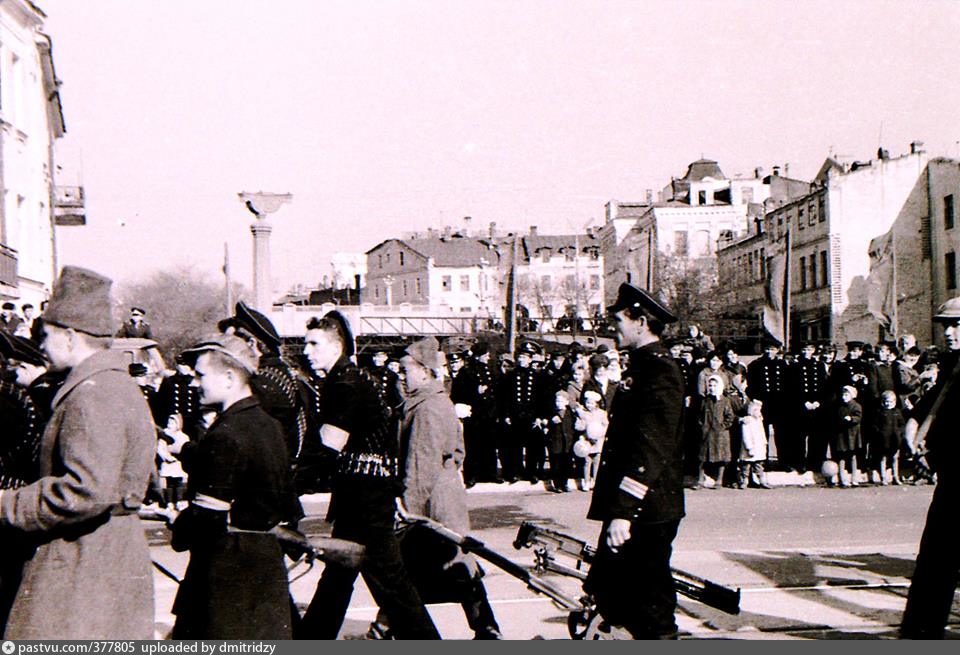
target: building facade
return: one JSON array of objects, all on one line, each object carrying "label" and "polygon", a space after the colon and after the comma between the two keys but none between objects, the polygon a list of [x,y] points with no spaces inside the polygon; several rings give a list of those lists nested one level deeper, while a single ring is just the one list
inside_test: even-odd
[{"label": "building facade", "polygon": [[745,285],[735,274],[744,264],[745,253],[763,251],[762,268],[784,250],[788,230],[790,238],[790,330],[792,347],[805,340],[840,343],[856,339],[872,343],[891,337],[868,308],[871,273],[870,244],[890,234],[896,269],[897,331],[914,333],[922,342],[930,343],[933,337],[930,320],[937,297],[946,297],[949,280],[945,265],[960,242],[946,226],[951,192],[958,190],[956,168],[945,159],[928,166],[928,158],[919,143],[913,143],[909,153],[891,158],[881,148],[876,159],[848,163],[828,157],[806,195],[767,206],[761,233],[728,242],[718,252],[720,271],[736,284],[726,285],[729,314],[740,317],[761,316],[764,300],[764,279],[753,278]]},{"label": "building facade", "polygon": [[[55,230],[58,195],[54,180],[53,145],[65,132],[62,110],[51,50],[51,41],[42,31],[45,14],[28,0],[3,0],[0,4],[0,297],[20,305],[27,302],[37,305],[48,295],[57,272]],[[82,192],[60,193],[62,203],[82,203]],[[76,223],[77,211],[65,212],[64,224]]]},{"label": "building facade", "polygon": [[500,283],[500,252],[491,241],[449,233],[439,237],[408,239],[387,239],[367,252],[367,282],[363,302],[378,305],[402,305],[426,306],[440,314],[454,313],[497,318],[502,314],[503,300],[503,289]]}]

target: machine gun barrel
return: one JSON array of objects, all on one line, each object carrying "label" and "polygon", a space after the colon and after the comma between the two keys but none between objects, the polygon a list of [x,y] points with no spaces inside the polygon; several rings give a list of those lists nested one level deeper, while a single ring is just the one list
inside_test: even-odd
[{"label": "machine gun barrel", "polygon": [[[548,570],[583,580],[587,574],[580,566],[592,564],[597,550],[581,539],[528,522],[522,522],[513,545],[517,549],[536,547],[537,564],[538,570]],[[740,614],[740,590],[730,588],[677,569],[671,568],[676,591],[687,597],[729,614]],[[577,560],[576,567],[567,566],[556,561],[555,553],[561,553]]]}]

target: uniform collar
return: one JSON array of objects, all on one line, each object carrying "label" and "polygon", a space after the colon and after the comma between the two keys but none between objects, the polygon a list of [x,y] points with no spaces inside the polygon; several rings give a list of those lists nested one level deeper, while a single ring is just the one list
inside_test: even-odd
[{"label": "uniform collar", "polygon": [[210,426],[208,432],[213,430],[221,421],[228,417],[254,407],[259,406],[259,401],[252,395],[241,399],[232,404],[225,410],[219,413],[216,418]]},{"label": "uniform collar", "polygon": [[66,395],[70,393],[76,386],[99,373],[112,370],[127,373],[128,369],[125,353],[117,350],[105,349],[95,353],[70,370],[62,386],[54,398],[53,403],[54,407],[58,406]]}]

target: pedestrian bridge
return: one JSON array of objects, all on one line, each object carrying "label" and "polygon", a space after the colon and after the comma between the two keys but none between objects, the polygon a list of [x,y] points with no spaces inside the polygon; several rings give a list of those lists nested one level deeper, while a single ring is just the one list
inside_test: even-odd
[{"label": "pedestrian bridge", "polygon": [[410,305],[405,304],[393,306],[368,304],[358,305],[337,305],[329,304],[304,306],[288,305],[274,309],[270,317],[281,336],[287,338],[295,338],[304,336],[307,322],[313,317],[319,317],[335,309],[340,311],[348,320],[355,336],[462,336],[471,335],[486,329],[495,319],[450,311],[445,314],[434,307]]}]

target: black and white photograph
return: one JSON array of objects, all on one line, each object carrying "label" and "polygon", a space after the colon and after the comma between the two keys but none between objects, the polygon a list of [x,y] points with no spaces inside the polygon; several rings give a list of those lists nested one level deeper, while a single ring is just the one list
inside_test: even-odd
[{"label": "black and white photograph", "polygon": [[25,654],[28,642],[82,641],[127,654],[221,643],[220,652],[273,653],[279,642],[313,640],[935,640],[960,638],[960,551],[954,529],[960,498],[960,76],[956,75],[960,4],[954,0],[568,0],[0,0],[0,630],[4,655]]}]

